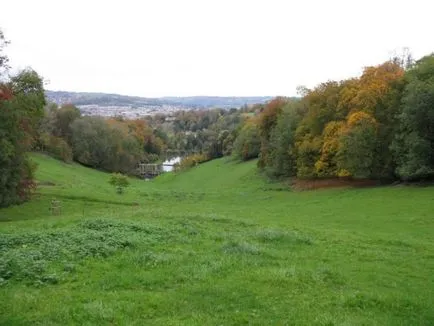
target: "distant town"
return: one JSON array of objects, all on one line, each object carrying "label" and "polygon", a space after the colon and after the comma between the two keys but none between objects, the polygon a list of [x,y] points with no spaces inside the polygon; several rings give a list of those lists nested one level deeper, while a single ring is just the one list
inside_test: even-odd
[{"label": "distant town", "polygon": [[168,114],[178,111],[185,110],[203,110],[215,108],[231,109],[260,103],[264,103],[272,99],[272,96],[256,97],[224,97],[204,96],[147,98],[114,94],[56,91],[46,91],[46,95],[49,101],[59,105],[66,104],[73,104],[77,106],[83,115],[94,115],[110,117],[115,116],[121,116],[125,118],[137,118],[161,113]]},{"label": "distant town", "polygon": [[139,118],[144,116],[153,115],[160,113],[169,114],[177,111],[184,110],[198,109],[194,107],[187,107],[172,105],[163,105],[159,106],[155,105],[146,105],[141,107],[123,106],[117,106],[115,105],[107,106],[95,104],[91,104],[89,105],[77,105],[81,112],[85,116],[103,116],[108,117],[121,116],[125,118],[132,119]]}]

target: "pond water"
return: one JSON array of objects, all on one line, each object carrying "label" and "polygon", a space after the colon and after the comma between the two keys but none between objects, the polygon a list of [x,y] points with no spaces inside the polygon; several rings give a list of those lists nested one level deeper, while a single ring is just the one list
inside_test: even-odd
[{"label": "pond water", "polygon": [[171,159],[170,159],[163,162],[163,171],[165,172],[169,172],[173,171],[174,167],[172,166],[177,163],[180,163],[181,159],[181,157],[176,157]]}]

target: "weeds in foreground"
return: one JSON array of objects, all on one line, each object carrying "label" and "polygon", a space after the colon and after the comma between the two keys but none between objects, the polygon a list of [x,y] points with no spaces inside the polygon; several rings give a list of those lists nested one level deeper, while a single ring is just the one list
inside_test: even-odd
[{"label": "weeds in foreground", "polygon": [[12,280],[21,281],[27,284],[41,284],[45,283],[56,284],[67,274],[75,272],[77,264],[87,257],[104,258],[108,257],[120,250],[126,250],[140,244],[155,244],[170,236],[169,230],[151,226],[143,222],[138,222],[98,219],[93,220],[87,220],[66,229],[60,229],[17,234],[3,234],[0,240],[0,285]]}]

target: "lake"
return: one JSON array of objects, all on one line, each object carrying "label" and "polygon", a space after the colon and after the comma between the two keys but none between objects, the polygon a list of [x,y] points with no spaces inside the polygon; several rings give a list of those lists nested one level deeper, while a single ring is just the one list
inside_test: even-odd
[{"label": "lake", "polygon": [[162,165],[164,173],[165,172],[169,172],[173,171],[174,167],[174,164],[180,163],[181,159],[181,157],[177,156],[179,157],[177,157],[164,161]]}]

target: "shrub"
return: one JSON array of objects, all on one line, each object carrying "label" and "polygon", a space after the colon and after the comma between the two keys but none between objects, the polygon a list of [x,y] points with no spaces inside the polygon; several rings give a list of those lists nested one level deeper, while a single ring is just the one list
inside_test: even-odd
[{"label": "shrub", "polygon": [[129,182],[128,177],[120,173],[113,173],[110,178],[109,183],[115,187],[118,194],[122,194],[124,192],[124,188],[128,187],[129,186]]},{"label": "shrub", "polygon": [[182,158],[181,162],[177,165],[176,170],[183,171],[181,170],[186,170],[201,163],[205,162],[209,160],[209,157],[205,154],[193,154]]},{"label": "shrub", "polygon": [[73,156],[71,148],[65,140],[59,137],[50,135],[46,137],[41,137],[43,148],[49,154],[55,158],[63,161],[68,163],[72,162],[72,158]]}]

